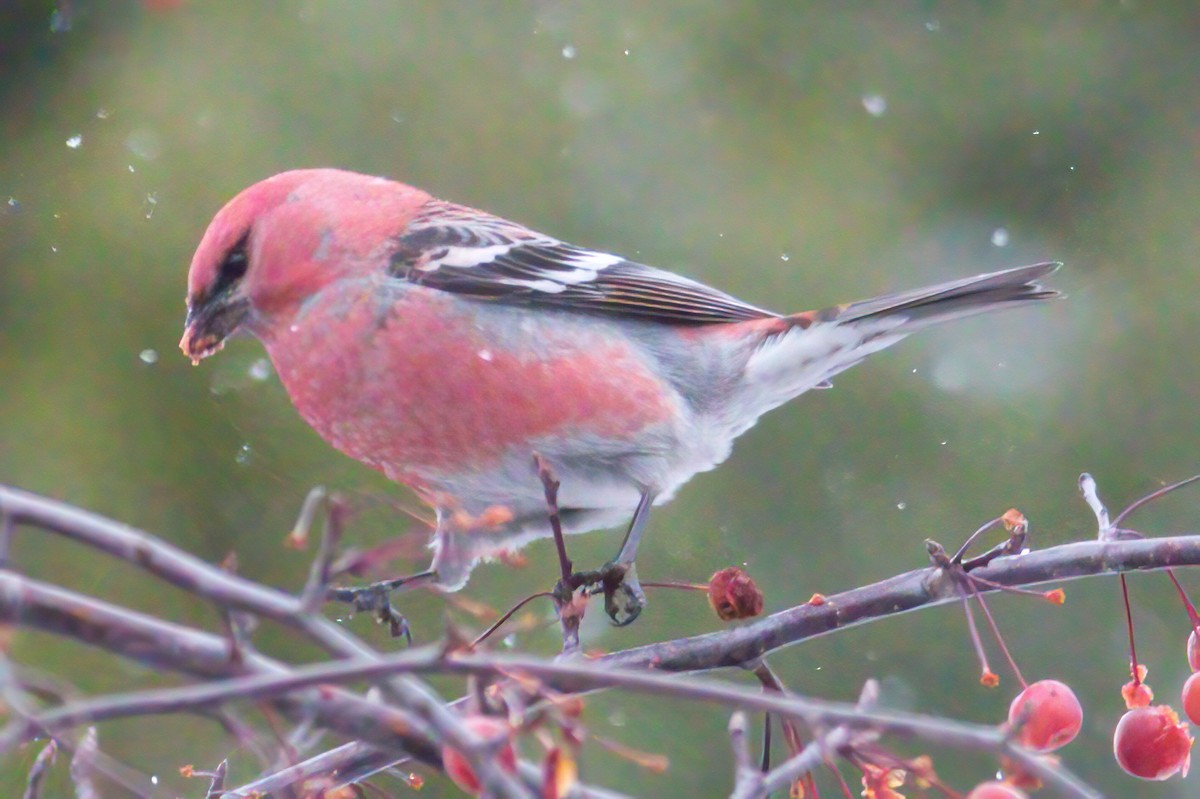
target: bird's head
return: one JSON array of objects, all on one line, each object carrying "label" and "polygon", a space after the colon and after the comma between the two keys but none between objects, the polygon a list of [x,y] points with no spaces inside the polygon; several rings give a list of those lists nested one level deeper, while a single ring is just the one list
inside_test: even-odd
[{"label": "bird's head", "polygon": [[430,196],[399,182],[334,169],[308,169],[281,173],[244,189],[218,212],[208,227],[191,262],[188,278],[187,316],[180,348],[195,363],[219,350],[229,336],[244,329],[260,335],[269,334],[275,322],[294,313],[305,300],[339,277],[386,267],[388,245]]}]

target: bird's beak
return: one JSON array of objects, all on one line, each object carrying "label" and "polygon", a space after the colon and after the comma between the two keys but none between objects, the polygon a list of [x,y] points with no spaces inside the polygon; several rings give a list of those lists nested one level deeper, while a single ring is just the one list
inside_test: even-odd
[{"label": "bird's beak", "polygon": [[185,329],[179,346],[185,356],[191,359],[193,365],[198,364],[200,360],[220,350],[224,345],[225,340],[237,330],[249,316],[251,306],[248,298],[224,292],[213,297],[196,299],[189,297]]}]

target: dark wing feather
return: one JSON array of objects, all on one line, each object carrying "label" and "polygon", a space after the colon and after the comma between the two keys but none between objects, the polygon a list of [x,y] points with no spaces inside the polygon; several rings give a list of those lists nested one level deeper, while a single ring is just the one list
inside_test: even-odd
[{"label": "dark wing feather", "polygon": [[570,245],[499,218],[449,204],[431,203],[431,207],[409,225],[408,231],[397,239],[389,270],[394,277],[440,290],[486,300],[667,323],[693,325],[733,322],[777,316],[696,281],[616,256]]}]

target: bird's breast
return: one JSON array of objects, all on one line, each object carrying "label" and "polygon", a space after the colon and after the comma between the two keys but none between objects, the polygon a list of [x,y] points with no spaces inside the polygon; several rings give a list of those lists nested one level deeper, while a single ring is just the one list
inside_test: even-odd
[{"label": "bird's breast", "polygon": [[285,324],[278,324],[264,339],[284,386],[303,418],[334,447],[404,483],[433,491],[465,474],[485,473],[516,457],[531,458],[534,450],[545,449],[576,460],[617,451],[637,452],[641,437],[670,425],[681,411],[678,398],[635,344],[605,328],[540,320],[521,309],[464,300],[426,289],[386,290],[362,281],[322,292]]}]

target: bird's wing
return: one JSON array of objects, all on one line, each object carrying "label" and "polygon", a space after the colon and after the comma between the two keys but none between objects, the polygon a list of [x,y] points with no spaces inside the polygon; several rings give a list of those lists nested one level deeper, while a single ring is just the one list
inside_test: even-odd
[{"label": "bird's wing", "polygon": [[447,203],[433,201],[397,239],[388,271],[395,277],[424,286],[481,299],[674,324],[695,325],[760,319],[777,316],[704,284],[614,255],[567,244],[503,219]]}]

